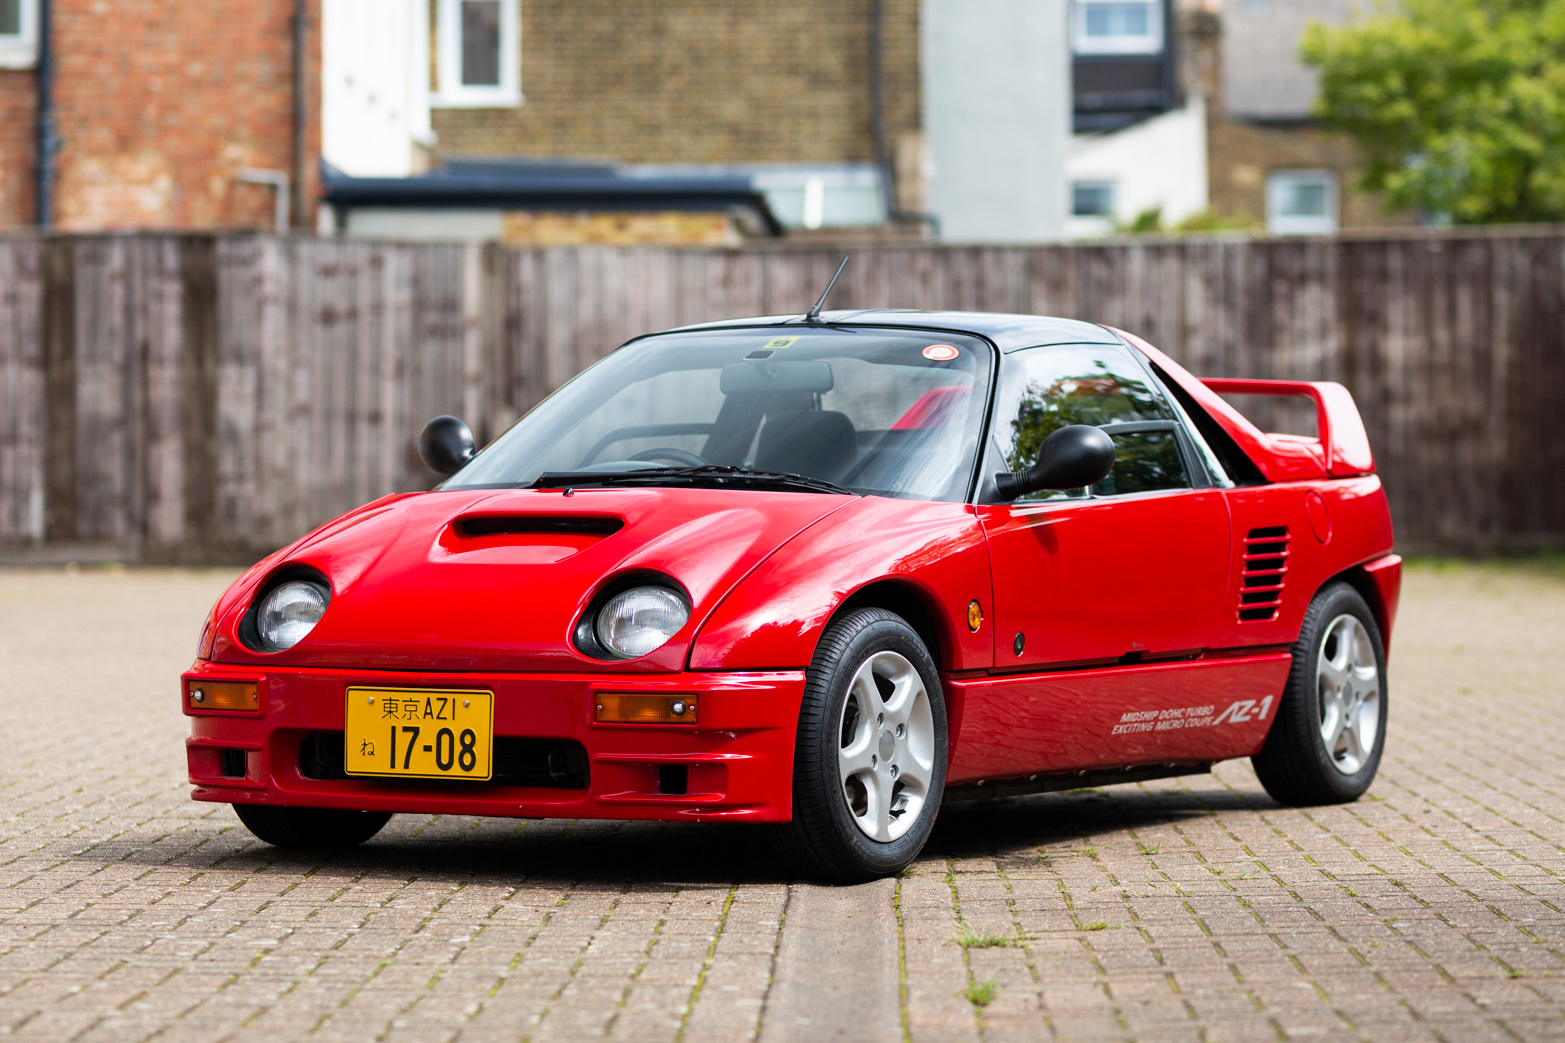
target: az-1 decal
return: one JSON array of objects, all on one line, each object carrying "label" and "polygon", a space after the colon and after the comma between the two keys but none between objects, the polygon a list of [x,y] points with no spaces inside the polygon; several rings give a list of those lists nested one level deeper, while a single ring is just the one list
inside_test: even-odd
[{"label": "az-1 decal", "polygon": [[1126,712],[1112,730],[1113,735],[1215,726],[1222,723],[1240,723],[1266,719],[1274,701],[1274,697],[1268,696],[1260,700],[1237,700],[1215,716],[1215,705],[1170,709]]}]

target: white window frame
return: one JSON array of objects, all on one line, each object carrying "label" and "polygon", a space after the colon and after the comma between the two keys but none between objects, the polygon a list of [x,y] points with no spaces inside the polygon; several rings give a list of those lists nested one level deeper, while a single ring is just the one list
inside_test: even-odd
[{"label": "white window frame", "polygon": [[[1072,0],[1071,29],[1073,53],[1079,55],[1153,55],[1163,53],[1165,49],[1164,0]],[[1148,8],[1148,34],[1144,36],[1124,36],[1092,37],[1087,34],[1087,8],[1110,3],[1139,3]]]},{"label": "white window frame", "polygon": [[[1266,183],[1266,215],[1268,232],[1273,235],[1331,235],[1337,233],[1339,226],[1339,198],[1338,177],[1333,169],[1278,169],[1269,172]],[[1322,215],[1288,215],[1281,212],[1288,188],[1301,182],[1319,182],[1325,185],[1326,213]]]},{"label": "white window frame", "polygon": [[20,34],[0,34],[0,68],[15,69],[31,68],[36,64],[37,52],[38,10],[36,0],[20,0]]},{"label": "white window frame", "polygon": [[496,86],[471,86],[462,84],[461,0],[437,0],[437,33],[438,41],[437,70],[438,88],[431,96],[431,106],[447,108],[515,107],[524,103],[521,88],[521,41],[520,0],[500,0],[500,83]]},{"label": "white window frame", "polygon": [[[1070,216],[1079,220],[1103,219],[1112,222],[1115,218],[1118,193],[1117,180],[1109,178],[1079,178],[1070,181],[1071,199]],[[1108,208],[1106,212],[1089,214],[1078,214],[1075,209],[1075,195],[1077,188],[1101,188],[1107,190]]]}]

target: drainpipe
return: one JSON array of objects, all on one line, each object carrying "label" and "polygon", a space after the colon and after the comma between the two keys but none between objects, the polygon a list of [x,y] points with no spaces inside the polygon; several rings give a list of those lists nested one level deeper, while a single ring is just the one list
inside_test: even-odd
[{"label": "drainpipe", "polygon": [[894,171],[885,128],[884,109],[883,12],[884,0],[872,0],[870,41],[872,80],[872,126],[876,163],[880,170],[883,201],[888,217],[896,210]]},{"label": "drainpipe", "polygon": [[1163,86],[1167,106],[1171,109],[1182,107],[1184,100],[1182,93],[1178,66],[1180,58],[1179,51],[1180,25],[1178,21],[1181,14],[1174,0],[1165,0],[1164,7],[1165,28],[1164,33],[1165,47],[1163,77]]},{"label": "drainpipe", "polygon": [[[306,167],[306,108],[308,0],[295,0],[292,21],[293,95],[292,102],[292,182],[297,188],[292,200],[292,222],[297,228],[307,225],[305,210],[306,202],[304,190]],[[286,184],[278,190],[283,214],[288,214]],[[285,223],[278,231],[287,230]]]},{"label": "drainpipe", "polygon": [[38,0],[38,18],[36,76],[35,202],[36,210],[36,223],[41,229],[53,225],[55,156],[60,146],[60,139],[57,133],[54,103],[54,68],[51,0]]},{"label": "drainpipe", "polygon": [[244,168],[239,171],[238,180],[245,183],[269,186],[274,189],[274,230],[278,235],[286,234],[289,228],[290,204],[290,181],[288,173],[278,170]]}]

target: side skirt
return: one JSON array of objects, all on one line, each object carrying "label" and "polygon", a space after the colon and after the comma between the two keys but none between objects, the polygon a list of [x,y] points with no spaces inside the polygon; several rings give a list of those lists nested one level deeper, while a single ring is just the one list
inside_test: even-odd
[{"label": "side skirt", "polygon": [[1078,772],[1039,774],[1025,777],[988,780],[948,787],[944,795],[945,802],[982,801],[1039,793],[1089,788],[1182,776],[1211,773],[1213,762],[1194,764],[1156,764],[1117,769],[1086,770]]}]

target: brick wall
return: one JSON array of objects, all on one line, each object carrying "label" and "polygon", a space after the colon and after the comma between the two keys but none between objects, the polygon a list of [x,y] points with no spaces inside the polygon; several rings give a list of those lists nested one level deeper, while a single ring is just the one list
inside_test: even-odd
[{"label": "brick wall", "polygon": [[34,213],[34,191],[33,174],[35,125],[34,78],[30,71],[0,70],[0,229],[32,223]]},{"label": "brick wall", "polygon": [[[625,162],[836,162],[873,160],[870,46],[870,0],[795,0],[786,4],[749,0],[522,0],[522,106],[512,109],[437,109],[434,120],[442,152],[602,157]],[[889,144],[919,127],[918,0],[884,0],[886,130]]]},{"label": "brick wall", "polygon": [[1416,223],[1411,212],[1388,214],[1382,210],[1378,196],[1357,188],[1361,171],[1355,147],[1347,136],[1318,126],[1271,126],[1215,117],[1208,125],[1208,165],[1211,208],[1229,217],[1264,225],[1266,180],[1270,171],[1293,169],[1330,169],[1336,173],[1339,189],[1339,225],[1345,230],[1407,226]]},{"label": "brick wall", "polygon": [[[271,227],[273,210],[272,189],[236,181],[243,166],[292,171],[292,0],[248,0],[244,3],[179,0],[54,0],[57,118],[63,145],[57,163],[56,223],[65,229]],[[0,76],[0,227],[32,222],[32,184],[33,73],[25,72]],[[319,136],[319,38],[312,9],[307,86],[306,198],[314,198]],[[26,146],[12,148],[13,136]]]}]

